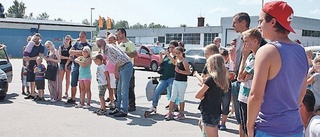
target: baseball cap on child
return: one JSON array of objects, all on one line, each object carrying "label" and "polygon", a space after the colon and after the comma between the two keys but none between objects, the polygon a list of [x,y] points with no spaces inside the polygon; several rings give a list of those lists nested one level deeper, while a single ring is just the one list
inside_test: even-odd
[{"label": "baseball cap on child", "polygon": [[291,22],[293,18],[293,10],[286,2],[282,1],[271,1],[273,2],[268,2],[263,6],[262,10],[270,15],[276,19],[279,23],[282,26],[287,30],[291,32],[296,33],[290,25]]}]

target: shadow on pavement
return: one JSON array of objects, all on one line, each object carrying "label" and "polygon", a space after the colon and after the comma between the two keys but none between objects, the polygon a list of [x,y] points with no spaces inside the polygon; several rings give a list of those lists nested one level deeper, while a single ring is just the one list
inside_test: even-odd
[{"label": "shadow on pavement", "polygon": [[5,98],[5,99],[0,101],[0,104],[10,104],[14,102],[12,101],[10,101],[16,99],[17,96],[20,96],[16,93],[9,93],[11,94],[7,94]]}]

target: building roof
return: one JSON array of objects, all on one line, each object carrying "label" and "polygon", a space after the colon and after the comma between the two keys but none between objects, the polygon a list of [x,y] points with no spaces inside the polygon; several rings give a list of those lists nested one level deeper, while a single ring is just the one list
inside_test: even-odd
[{"label": "building roof", "polygon": [[0,24],[1,22],[4,23],[9,23],[26,24],[34,24],[45,25],[62,26],[67,26],[84,27],[93,28],[96,26],[82,24],[78,23],[62,21],[48,20],[44,20],[30,19],[14,18],[0,18]]}]

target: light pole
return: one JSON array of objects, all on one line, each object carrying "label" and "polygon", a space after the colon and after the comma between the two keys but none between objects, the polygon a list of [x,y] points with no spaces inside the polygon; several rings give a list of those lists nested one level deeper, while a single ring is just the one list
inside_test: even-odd
[{"label": "light pole", "polygon": [[96,9],[95,8],[91,8],[91,20],[90,25],[92,25],[92,11]]}]

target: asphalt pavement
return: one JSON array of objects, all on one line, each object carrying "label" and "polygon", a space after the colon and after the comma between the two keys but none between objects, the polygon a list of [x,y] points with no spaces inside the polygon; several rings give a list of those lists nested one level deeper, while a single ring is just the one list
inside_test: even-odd
[{"label": "asphalt pavement", "polygon": [[[136,68],[135,75],[136,79],[135,88],[137,110],[130,113],[127,117],[121,118],[115,118],[112,116],[98,116],[92,112],[99,108],[99,103],[97,83],[95,80],[96,64],[91,65],[92,80],[91,87],[92,94],[91,109],[74,108],[73,105],[66,104],[65,98],[60,102],[37,102],[30,100],[24,100],[25,96],[21,94],[21,87],[20,72],[22,65],[22,59],[10,59],[13,66],[13,80],[10,84],[8,93],[6,99],[0,102],[0,137],[38,137],[42,136],[51,137],[71,137],[75,136],[80,137],[112,136],[121,137],[167,137],[171,136],[178,137],[200,137],[202,135],[197,125],[200,114],[198,107],[199,101],[193,97],[199,88],[196,78],[192,77],[188,77],[188,85],[185,96],[186,103],[185,108],[186,119],[179,121],[174,120],[165,122],[164,118],[167,111],[164,107],[169,103],[165,96],[161,96],[157,110],[157,114],[153,114],[148,118],[144,118],[144,111],[151,107],[151,102],[147,101],[145,91],[146,85],[150,76],[158,76],[156,72],[147,71],[142,68]],[[236,122],[234,118],[229,118],[227,122],[228,131],[219,131],[219,135],[223,137],[229,137],[238,136],[238,132]],[[46,86],[45,93],[46,99],[49,100],[49,92]],[[63,95],[66,89],[63,88]],[[79,92],[76,96],[79,97]],[[69,95],[71,94],[69,89]]]}]

